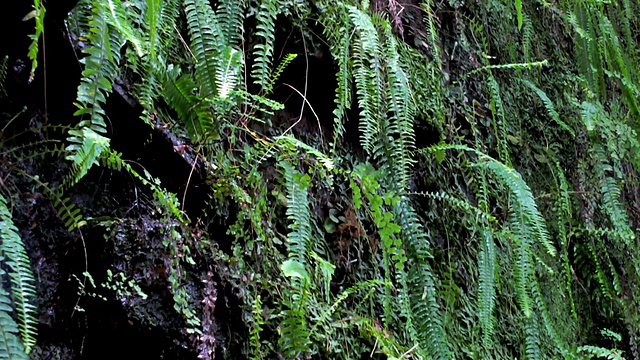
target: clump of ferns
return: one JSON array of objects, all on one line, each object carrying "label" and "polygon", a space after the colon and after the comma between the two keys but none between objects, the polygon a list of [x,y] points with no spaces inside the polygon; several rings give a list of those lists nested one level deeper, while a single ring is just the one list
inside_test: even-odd
[{"label": "clump of ferns", "polygon": [[[475,154],[479,157],[472,163],[473,167],[486,170],[496,176],[511,194],[509,204],[511,209],[506,220],[506,232],[496,237],[501,242],[511,243],[513,247],[512,259],[513,273],[516,286],[517,302],[525,318],[531,318],[534,307],[541,322],[534,322],[546,328],[546,333],[563,349],[563,342],[557,335],[548,314],[546,305],[539,288],[537,264],[543,264],[541,255],[536,254],[543,249],[549,256],[554,257],[556,253],[555,247],[551,242],[543,219],[538,210],[530,189],[515,170],[473,149],[458,145],[447,145],[428,148],[426,152],[438,154],[448,150],[464,150]],[[479,306],[488,306],[492,309],[494,300],[489,300],[497,296],[488,294],[495,294],[495,280],[491,280],[492,271],[482,269],[488,258],[493,269],[497,265],[493,249],[495,245],[492,240],[480,245],[482,249],[479,256],[481,276],[480,294],[487,294],[480,297]],[[484,328],[484,333],[491,333],[493,315],[483,316]],[[534,353],[539,351],[539,347],[533,346],[538,342],[534,338],[526,337],[526,341],[532,341],[526,353]],[[483,238],[488,240],[490,233],[484,233]],[[492,310],[484,313],[491,314]]]}]

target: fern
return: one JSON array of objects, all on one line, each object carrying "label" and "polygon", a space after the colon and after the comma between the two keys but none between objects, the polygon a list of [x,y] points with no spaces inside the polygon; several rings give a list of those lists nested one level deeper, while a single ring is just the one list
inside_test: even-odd
[{"label": "fern", "polygon": [[137,55],[141,58],[145,54],[141,40],[142,36],[138,33],[129,19],[129,12],[125,11],[125,8],[120,0],[106,0],[105,5],[107,7],[102,14],[107,15],[106,19],[109,24],[121,36],[133,46]]},{"label": "fern", "polygon": [[116,73],[116,68],[120,59],[120,49],[124,44],[118,32],[111,30],[108,21],[108,14],[112,14],[109,7],[111,2],[98,2],[93,3],[91,18],[89,22],[90,30],[88,37],[90,45],[84,52],[88,55],[83,60],[85,67],[78,90],[76,105],[78,109],[74,115],[83,117],[78,126],[79,130],[72,131],[68,140],[72,143],[67,149],[69,153],[66,158],[73,162],[74,170],[70,178],[65,181],[65,186],[72,185],[80,180],[108,146],[109,140],[105,137],[106,127],[102,105],[106,102],[106,98],[112,89],[111,85]]},{"label": "fern", "polygon": [[241,79],[241,71],[243,64],[243,60],[242,53],[228,45],[220,54],[221,60],[216,73],[216,83],[218,87],[218,96],[224,99],[228,97],[230,92],[234,90],[238,85]]},{"label": "fern", "polygon": [[353,75],[351,55],[352,35],[353,27],[346,11],[333,11],[336,6],[340,6],[340,10],[347,10],[335,2],[319,1],[318,6],[322,16],[321,20],[324,26],[324,35],[328,40],[331,52],[337,64],[338,70],[336,74],[337,87],[334,102],[336,106],[333,112],[334,118],[333,149],[335,150],[345,131],[344,123],[347,121],[346,114],[352,103],[352,91]]},{"label": "fern", "polygon": [[[6,264],[11,282],[11,292],[15,300],[14,304],[18,319],[17,328],[24,346],[24,351],[27,355],[36,343],[37,327],[36,308],[32,301],[36,298],[35,280],[30,266],[30,262],[8,208],[5,198],[0,193],[0,238],[2,242],[0,248],[2,263]],[[4,344],[10,354],[20,350],[13,342],[10,334],[15,332],[10,321],[0,315],[0,322],[5,333],[8,337],[3,338]],[[2,307],[0,314],[6,315],[8,311],[6,293],[0,293],[0,300]]]},{"label": "fern", "polygon": [[572,287],[572,274],[571,265],[569,259],[569,240],[568,227],[572,218],[572,210],[570,201],[568,184],[563,171],[557,159],[554,160],[552,169],[559,192],[554,207],[554,211],[558,219],[557,223],[558,229],[558,234],[561,245],[561,251],[560,255],[566,280],[566,288],[573,317],[577,323],[578,317]]},{"label": "fern", "polygon": [[264,93],[268,93],[270,89],[270,77],[275,41],[275,20],[278,14],[277,0],[261,0],[259,6],[256,22],[256,36],[264,42],[255,45],[253,50],[254,62],[251,73],[255,83],[260,86]]},{"label": "fern", "polygon": [[280,63],[276,68],[271,74],[269,83],[265,90],[265,94],[270,94],[273,90],[274,84],[280,77],[285,68],[297,57],[297,54],[288,54]]}]

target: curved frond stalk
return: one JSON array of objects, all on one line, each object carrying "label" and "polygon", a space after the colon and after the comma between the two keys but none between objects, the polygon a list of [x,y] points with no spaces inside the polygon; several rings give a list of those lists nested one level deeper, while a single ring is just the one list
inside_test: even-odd
[{"label": "curved frond stalk", "polygon": [[[8,274],[11,280],[11,292],[15,300],[15,309],[18,319],[17,328],[24,346],[24,351],[27,355],[36,343],[37,329],[36,307],[33,303],[36,296],[35,282],[28,257],[17,229],[13,222],[11,214],[8,209],[6,200],[0,193],[0,255],[8,267]],[[6,321],[2,322],[2,316],[0,315],[0,322],[7,333],[12,333],[11,324]],[[3,302],[0,314],[7,313],[6,304],[6,297],[0,294],[0,302]],[[11,338],[5,338],[4,344],[16,351],[15,344],[10,344]]]},{"label": "curved frond stalk", "polygon": [[7,96],[7,94],[5,86],[5,81],[7,74],[7,68],[9,59],[9,55],[5,55],[0,62],[0,99],[1,99],[6,96]]}]

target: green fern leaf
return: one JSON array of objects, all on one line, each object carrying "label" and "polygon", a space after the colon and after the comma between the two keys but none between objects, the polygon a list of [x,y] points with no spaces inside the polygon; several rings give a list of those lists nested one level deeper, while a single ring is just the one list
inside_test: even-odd
[{"label": "green fern leaf", "polygon": [[2,288],[0,288],[0,359],[25,360],[29,359],[28,355],[25,352],[24,346],[17,336],[19,332],[17,324],[14,321],[9,314],[13,311],[9,297],[9,294]]}]

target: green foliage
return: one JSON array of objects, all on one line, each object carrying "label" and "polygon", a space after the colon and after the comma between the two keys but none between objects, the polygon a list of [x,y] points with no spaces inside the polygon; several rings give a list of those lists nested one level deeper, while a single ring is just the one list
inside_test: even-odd
[{"label": "green foliage", "polygon": [[[601,325],[621,327],[635,339],[640,321],[640,257],[637,253],[639,144],[637,136],[639,107],[638,48],[636,38],[638,4],[630,1],[424,1],[404,8],[394,2],[275,0],[210,2],[202,0],[92,2],[91,12],[80,22],[89,44],[77,100],[79,124],[68,133],[68,146],[50,151],[71,160],[71,172],[59,190],[42,183],[69,231],[86,225],[79,211],[63,193],[97,165],[126,172],[153,193],[153,206],[166,224],[167,275],[175,308],[198,340],[210,334],[186,278],[202,268],[215,269],[240,309],[244,326],[229,327],[230,339],[220,345],[225,353],[252,358],[357,358],[380,355],[389,358],[622,358],[617,341],[602,338]],[[193,171],[200,171],[213,192],[202,217],[191,223],[181,210],[176,195],[167,191],[153,175],[134,167],[111,149],[103,108],[116,75],[134,81],[131,92],[144,109],[143,120],[152,125],[165,124],[193,150]],[[319,117],[319,133],[307,130],[305,116],[269,98],[297,54],[307,57],[326,46],[331,58],[337,85],[334,95],[316,84],[325,97],[334,98],[333,122]],[[208,223],[210,229],[228,228],[223,252],[196,227]],[[2,330],[16,336],[9,317],[0,311]],[[324,136],[332,132],[331,146],[325,148]]]},{"label": "green foliage", "polygon": [[38,65],[37,59],[38,55],[40,37],[44,35],[44,20],[46,9],[43,2],[39,0],[34,0],[33,5],[33,10],[22,19],[23,21],[27,21],[34,18],[35,24],[35,29],[34,33],[28,36],[33,40],[29,46],[28,56],[32,61],[30,76],[29,80],[32,81],[34,77],[35,71]]}]

